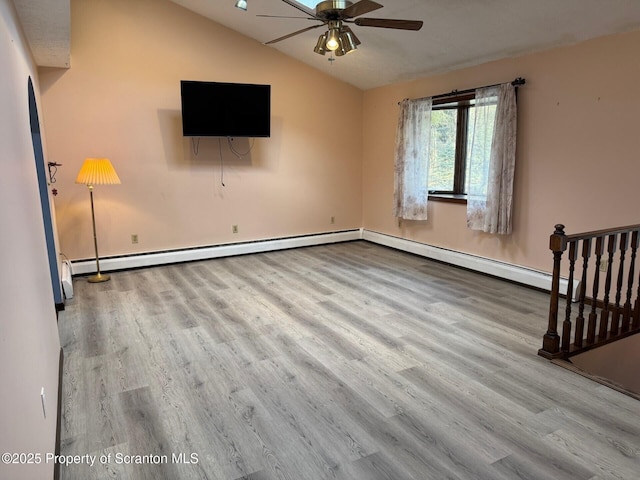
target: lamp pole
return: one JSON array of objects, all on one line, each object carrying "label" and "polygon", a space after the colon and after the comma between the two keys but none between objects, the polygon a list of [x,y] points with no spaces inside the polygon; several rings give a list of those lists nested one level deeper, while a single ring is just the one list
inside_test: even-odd
[{"label": "lamp pole", "polygon": [[93,191],[93,185],[88,185],[90,193],[90,197],[92,220],[93,234],[96,259],[97,274],[89,277],[88,280],[91,283],[98,283],[108,281],[110,280],[110,275],[103,275],[100,270],[96,229],[95,216],[94,210]]},{"label": "lamp pole", "polygon": [[79,172],[75,182],[78,184],[83,184],[88,187],[90,194],[91,212],[95,254],[97,271],[96,275],[90,276],[87,280],[92,283],[104,282],[110,280],[110,275],[103,275],[100,270],[95,216],[93,192],[94,185],[99,184],[121,184],[120,180],[111,163],[107,158],[86,158]]}]

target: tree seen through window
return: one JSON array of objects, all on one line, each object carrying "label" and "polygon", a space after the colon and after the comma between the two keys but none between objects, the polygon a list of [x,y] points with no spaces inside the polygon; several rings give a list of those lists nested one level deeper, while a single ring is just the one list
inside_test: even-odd
[{"label": "tree seen through window", "polygon": [[[429,167],[428,188],[430,193],[467,194],[469,180],[479,175],[487,175],[488,168],[469,169],[471,155],[475,159],[489,157],[472,145],[473,133],[475,122],[475,108],[472,100],[440,106],[435,106],[431,113],[431,132],[429,156]],[[483,148],[491,149],[491,141],[483,143]],[[495,106],[493,106],[493,115],[490,115],[488,121],[493,122],[495,115]],[[486,133],[493,136],[493,129],[491,125]]]}]

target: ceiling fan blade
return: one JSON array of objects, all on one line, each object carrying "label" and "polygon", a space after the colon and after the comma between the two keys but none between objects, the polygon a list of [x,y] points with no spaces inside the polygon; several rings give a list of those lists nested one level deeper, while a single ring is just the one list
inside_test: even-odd
[{"label": "ceiling fan blade", "polygon": [[342,18],[351,18],[355,17],[374,11],[383,7],[384,6],[370,0],[361,0],[342,10],[341,14]]},{"label": "ceiling fan blade", "polygon": [[354,41],[356,45],[360,45],[361,43],[361,42],[351,28],[346,25],[343,24],[343,30],[346,31],[350,32]]},{"label": "ceiling fan blade", "polygon": [[256,14],[256,17],[277,18],[298,19],[315,20],[317,21],[318,19],[314,17],[304,17],[284,16],[274,15]]},{"label": "ceiling fan blade", "polygon": [[373,27],[386,28],[417,31],[421,29],[423,25],[423,21],[407,20],[386,19],[368,18],[359,18],[355,19],[354,23],[359,26]]},{"label": "ceiling fan blade", "polygon": [[286,35],[275,39],[264,43],[264,45],[268,45],[273,44],[286,39],[313,29],[315,29],[323,26],[325,24],[319,24],[313,26],[302,29]]}]

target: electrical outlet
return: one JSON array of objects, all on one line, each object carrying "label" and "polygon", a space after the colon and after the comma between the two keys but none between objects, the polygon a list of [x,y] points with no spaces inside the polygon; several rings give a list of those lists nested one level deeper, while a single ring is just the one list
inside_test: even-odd
[{"label": "electrical outlet", "polygon": [[335,224],[335,216],[331,216],[330,221],[331,224]]},{"label": "electrical outlet", "polygon": [[138,234],[132,234],[131,237],[131,243],[134,244],[138,244]]},{"label": "electrical outlet", "polygon": [[608,259],[602,259],[601,261],[599,270],[602,272],[606,272],[608,268]]},{"label": "electrical outlet", "polygon": [[237,234],[238,232],[238,225],[232,225],[232,232],[233,234]]}]

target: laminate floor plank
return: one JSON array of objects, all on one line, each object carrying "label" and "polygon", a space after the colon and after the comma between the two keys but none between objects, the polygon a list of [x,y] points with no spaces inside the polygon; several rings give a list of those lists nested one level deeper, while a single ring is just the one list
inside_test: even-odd
[{"label": "laminate floor plank", "polygon": [[348,387],[344,386],[333,390],[333,401],[349,415],[355,419],[374,439],[384,446],[385,452],[403,466],[412,478],[421,479],[457,479],[466,477],[456,474],[457,468],[452,468],[450,456],[444,456],[436,449],[430,448],[433,442],[429,441],[419,440],[391,418],[383,417],[375,410],[371,408],[361,395]]},{"label": "laminate floor plank", "polygon": [[385,455],[381,452],[377,452],[360,459],[350,464],[346,465],[346,478],[361,478],[371,480],[409,480],[417,478],[412,475],[401,465],[393,459]]},{"label": "laminate floor plank", "polygon": [[348,359],[331,352],[318,338],[305,338],[298,341],[310,355],[316,358],[332,372],[338,380],[338,385],[349,385],[361,394],[369,406],[377,412],[382,417],[387,418],[396,414],[400,407],[392,396],[387,395],[383,386],[369,381],[365,375],[360,371]]},{"label": "laminate floor plank", "polygon": [[339,336],[331,329],[314,319],[312,314],[307,309],[303,309],[296,305],[291,299],[294,295],[289,291],[275,290],[266,285],[253,277],[248,271],[235,273],[240,276],[251,286],[253,290],[259,292],[278,310],[310,333],[321,337],[334,348],[341,352],[342,355],[349,358],[358,358],[364,355],[363,351],[358,346]]},{"label": "laminate floor plank", "polygon": [[494,302],[479,298],[470,297],[461,299],[456,303],[462,308],[473,314],[480,315],[485,315],[490,320],[508,328],[512,327],[529,334],[534,337],[538,331],[538,326],[534,323],[529,324],[522,322],[518,315],[514,315],[514,311],[506,306],[502,306]]},{"label": "laminate floor plank", "polygon": [[[403,424],[406,430],[412,430],[416,436],[434,442],[431,449],[441,449],[444,456],[452,457],[459,465],[466,464],[473,472],[466,472],[463,478],[473,478],[477,474],[481,478],[490,476],[487,465],[506,456],[512,452],[507,443],[494,439],[484,430],[465,418],[464,412],[443,403],[438,399],[429,395],[427,391],[416,388],[405,378],[397,373],[388,371],[370,362],[360,361],[358,366],[367,373],[368,378],[377,379],[377,383],[385,383],[388,394],[393,396],[399,408],[392,419]],[[456,457],[463,456],[467,452],[472,456],[464,460]]]},{"label": "laminate floor plank", "polygon": [[335,321],[336,328],[340,328],[343,335],[354,338],[353,342],[357,342],[367,350],[368,354],[361,359],[364,360],[370,360],[375,359],[376,364],[382,365],[391,371],[400,371],[420,364],[415,359],[406,354],[404,343],[399,341],[395,349],[380,348],[377,342],[371,341],[369,337],[364,337],[359,333],[357,329],[350,328],[348,324],[341,324]]},{"label": "laminate floor plank", "polygon": [[[590,479],[636,480],[640,471],[640,407],[636,400],[548,362],[537,355],[546,326],[549,298],[547,294],[366,242],[359,241],[112,273],[112,281],[97,285],[75,278],[75,296],[60,314],[59,329],[64,354],[61,437],[61,454],[110,456],[114,460],[91,466],[85,464],[61,466],[61,479],[293,480]],[[114,461],[128,455],[129,462]]]},{"label": "laminate floor plank", "polygon": [[[440,366],[438,375],[426,375],[418,369],[411,369],[402,374],[424,389],[428,388],[441,396],[441,401],[448,401],[455,405],[475,422],[485,426],[489,435],[502,442],[508,442],[513,453],[493,463],[501,467],[496,470],[513,478],[588,478],[585,467],[575,459],[573,455],[562,455],[546,440],[546,436],[556,430],[556,426],[541,424],[537,419],[536,415],[517,403],[504,398],[487,388],[477,379],[460,377],[454,370]],[[463,399],[470,394],[475,397],[473,409]],[[539,463],[540,467],[535,470],[532,466]],[[521,468],[526,474],[519,473]],[[449,374],[444,373],[449,369]]]},{"label": "laminate floor plank", "polygon": [[[251,380],[252,390],[260,392],[266,400],[262,402],[271,412],[272,418],[277,419],[291,431],[290,436],[295,443],[315,452],[314,464],[329,477],[339,477],[342,464],[365,456],[370,452],[365,445],[368,440],[360,430],[350,430],[347,422],[341,425],[339,412],[329,412],[325,410],[325,397],[317,395],[310,396],[298,381],[306,372],[295,367],[285,358],[277,358],[254,365],[255,373]],[[305,474],[300,478],[306,478]]]},{"label": "laminate floor plank", "polygon": [[318,305],[322,310],[323,316],[329,320],[333,318],[339,319],[343,326],[348,326],[351,331],[356,331],[366,337],[375,344],[378,350],[382,348],[386,350],[397,350],[402,348],[402,342],[392,335],[388,334],[384,329],[379,328],[380,322],[371,322],[371,317],[366,317],[360,314],[342,306],[332,301],[328,300],[319,303]]},{"label": "laminate floor plank", "polygon": [[[438,395],[434,395],[432,391],[416,386],[400,373],[392,373],[369,366],[372,370],[372,374],[384,378],[402,391],[402,411],[412,411],[415,416],[423,416],[438,424],[447,437],[459,447],[463,444],[465,449],[470,449],[482,458],[483,462],[489,464],[512,453],[509,443],[501,440],[491,435],[491,431],[471,419],[465,410],[456,405],[442,401]],[[464,392],[451,392],[459,395]]]},{"label": "laminate floor plank", "polygon": [[268,364],[262,362],[252,366],[253,373],[250,380],[251,390],[255,392],[273,420],[270,429],[278,440],[278,449],[283,463],[288,465],[292,478],[335,478],[337,467],[336,459],[332,451],[327,450],[318,430],[311,425],[311,417],[306,415],[310,410],[315,400],[300,396],[277,385],[273,385],[268,382],[277,382],[278,376],[273,374]]},{"label": "laminate floor plank", "polygon": [[224,280],[224,279],[213,265],[207,262],[196,262],[189,264],[189,268],[203,281],[206,287],[214,291],[219,291],[229,289],[230,287]]},{"label": "laminate floor plank", "polygon": [[317,294],[325,296],[332,295],[335,291],[325,286],[312,275],[313,271],[311,267],[304,264],[302,266],[296,262],[296,257],[288,252],[272,252],[264,255],[261,259],[265,264],[269,265],[273,268],[282,273],[283,278],[288,278],[290,282],[292,279],[294,284],[305,287],[305,292],[313,292]]},{"label": "laminate floor plank", "polygon": [[[617,445],[615,450],[611,450],[609,440],[605,438],[591,437],[588,431],[578,426],[570,430],[560,429],[554,432],[547,437],[551,442],[556,444],[558,450],[572,454],[581,461],[593,463],[600,476],[604,478],[619,479],[631,478],[638,475],[638,462],[640,453],[637,449],[621,448]],[[584,440],[589,437],[589,441]]]},{"label": "laminate floor plank", "polygon": [[182,450],[186,453],[198,452],[203,463],[198,463],[209,475],[216,474],[226,478],[236,478],[262,469],[262,459],[259,451],[254,446],[255,440],[244,424],[235,417],[226,388],[217,383],[215,378],[203,371],[193,375],[200,367],[191,367],[193,378],[182,378],[183,389],[195,392],[180,402],[179,407],[174,409],[176,420],[180,421],[184,437],[190,439],[191,444]]}]

